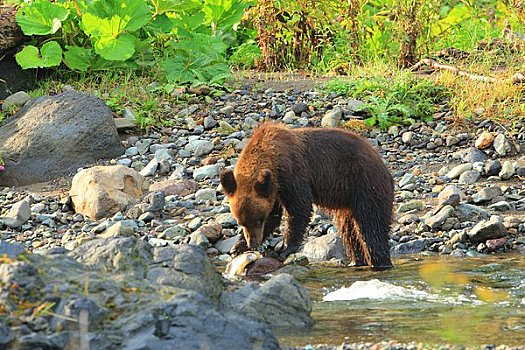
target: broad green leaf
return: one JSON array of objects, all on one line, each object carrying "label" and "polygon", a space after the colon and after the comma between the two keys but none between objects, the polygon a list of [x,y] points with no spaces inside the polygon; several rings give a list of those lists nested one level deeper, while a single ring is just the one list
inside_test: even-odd
[{"label": "broad green leaf", "polygon": [[152,27],[159,31],[163,33],[170,33],[173,29],[173,24],[169,17],[168,18],[165,14],[161,14],[157,16],[156,16],[154,21],[151,23]]},{"label": "broad green leaf", "polygon": [[23,69],[34,68],[39,68],[56,66],[60,65],[62,58],[62,50],[59,44],[55,41],[52,41],[45,44],[41,47],[40,51],[36,47],[31,45],[27,46],[20,52],[15,57],[17,62]]},{"label": "broad green leaf", "polygon": [[74,70],[83,71],[87,71],[90,67],[92,63],[94,56],[92,49],[87,49],[75,46],[66,46],[66,50],[67,50],[64,54],[64,58],[66,65],[70,68]]},{"label": "broad green leaf", "polygon": [[95,43],[95,52],[105,59],[112,61],[124,61],[132,57],[135,51],[135,36],[128,34],[122,34],[115,38],[111,37],[102,37],[98,39]]},{"label": "broad green leaf", "polygon": [[214,58],[219,58],[223,56],[227,48],[227,46],[223,43],[221,39],[212,35],[197,33],[195,33],[192,37],[187,40],[183,40],[176,44],[176,48],[182,49],[190,52],[194,51],[205,54],[207,56]]},{"label": "broad green leaf", "polygon": [[19,9],[16,15],[16,19],[25,35],[44,35],[53,34],[60,29],[62,21],[63,21],[68,17],[69,11],[61,5],[44,0],[40,0],[26,4]]},{"label": "broad green leaf", "polygon": [[96,38],[100,38],[104,37],[107,39],[112,38],[116,38],[119,34],[123,32],[125,27],[127,23],[127,20],[121,18],[120,16],[116,15],[110,18],[101,18],[93,15],[87,12],[82,18],[82,22],[85,33]]},{"label": "broad green leaf", "polygon": [[205,19],[207,24],[211,25],[213,30],[222,29],[231,29],[236,23],[240,22],[244,14],[244,10],[248,7],[248,3],[237,0],[205,0],[204,3],[203,11],[205,15]]},{"label": "broad green leaf", "polygon": [[196,9],[201,7],[200,1],[190,0],[151,0],[152,3],[155,10],[155,14],[158,15],[163,14],[167,12],[185,12]]},{"label": "broad green leaf", "polygon": [[181,55],[166,59],[163,65],[165,70],[168,81],[182,83],[191,82],[195,80],[195,76],[192,72],[191,66],[191,62],[188,58]]},{"label": "broad green leaf", "polygon": [[124,1],[116,0],[99,0],[94,2],[89,11],[90,13],[99,18],[103,18],[108,19],[117,16],[126,22],[124,29],[128,31],[134,31],[141,28],[150,20],[151,16],[149,8],[145,0],[128,0]]}]

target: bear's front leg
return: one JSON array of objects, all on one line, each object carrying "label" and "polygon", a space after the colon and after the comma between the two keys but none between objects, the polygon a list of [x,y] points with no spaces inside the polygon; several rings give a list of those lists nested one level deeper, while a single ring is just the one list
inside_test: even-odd
[{"label": "bear's front leg", "polygon": [[284,259],[291,254],[297,252],[302,242],[305,231],[310,221],[310,218],[313,210],[312,203],[312,195],[309,187],[297,183],[296,186],[289,186],[287,191],[283,194],[282,201],[286,211],[286,216],[285,223],[286,225],[283,237],[285,249],[280,253],[280,257]]}]

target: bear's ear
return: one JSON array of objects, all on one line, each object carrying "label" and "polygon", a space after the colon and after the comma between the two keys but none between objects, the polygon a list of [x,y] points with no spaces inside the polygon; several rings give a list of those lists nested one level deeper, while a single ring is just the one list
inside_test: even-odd
[{"label": "bear's ear", "polygon": [[270,197],[271,195],[272,183],[272,173],[269,169],[265,169],[260,172],[260,173],[255,184],[255,189],[257,193],[263,197]]},{"label": "bear's ear", "polygon": [[233,195],[235,191],[237,186],[233,171],[231,170],[223,170],[220,174],[220,182],[226,195],[229,196]]}]

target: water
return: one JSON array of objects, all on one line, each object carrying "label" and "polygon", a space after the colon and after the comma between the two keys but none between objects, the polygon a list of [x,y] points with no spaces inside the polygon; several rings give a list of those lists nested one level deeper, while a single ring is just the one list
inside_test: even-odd
[{"label": "water", "polygon": [[[394,261],[396,268],[386,271],[376,272],[361,268],[342,268],[312,267],[307,275],[299,279],[309,290],[314,301],[313,316],[315,323],[311,329],[278,335],[281,346],[301,346],[320,343],[338,345],[344,342],[376,342],[387,339],[403,342],[415,341],[430,344],[446,344],[472,346],[491,344],[517,346],[525,346],[525,255],[496,255],[478,258],[427,257],[407,258]],[[347,292],[339,291],[343,296],[354,300],[340,301],[322,301],[323,297],[343,287],[350,287],[355,281],[361,281]]]}]

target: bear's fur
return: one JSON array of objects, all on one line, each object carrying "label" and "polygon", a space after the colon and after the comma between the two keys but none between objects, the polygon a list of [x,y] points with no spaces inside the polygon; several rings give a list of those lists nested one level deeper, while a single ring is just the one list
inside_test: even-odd
[{"label": "bear's fur", "polygon": [[297,251],[301,243],[315,204],[326,209],[333,214],[348,257],[353,265],[367,265],[378,269],[391,267],[389,243],[389,233],[393,210],[393,196],[394,188],[392,176],[378,153],[367,140],[354,133],[340,129],[316,128],[290,129],[275,123],[267,122],[259,126],[243,150],[234,170],[223,170],[220,175],[222,187],[228,197],[232,214],[243,228],[244,236],[233,249],[237,254],[249,248],[257,248],[267,236],[279,226],[284,210],[285,216],[284,246],[283,257]]}]

